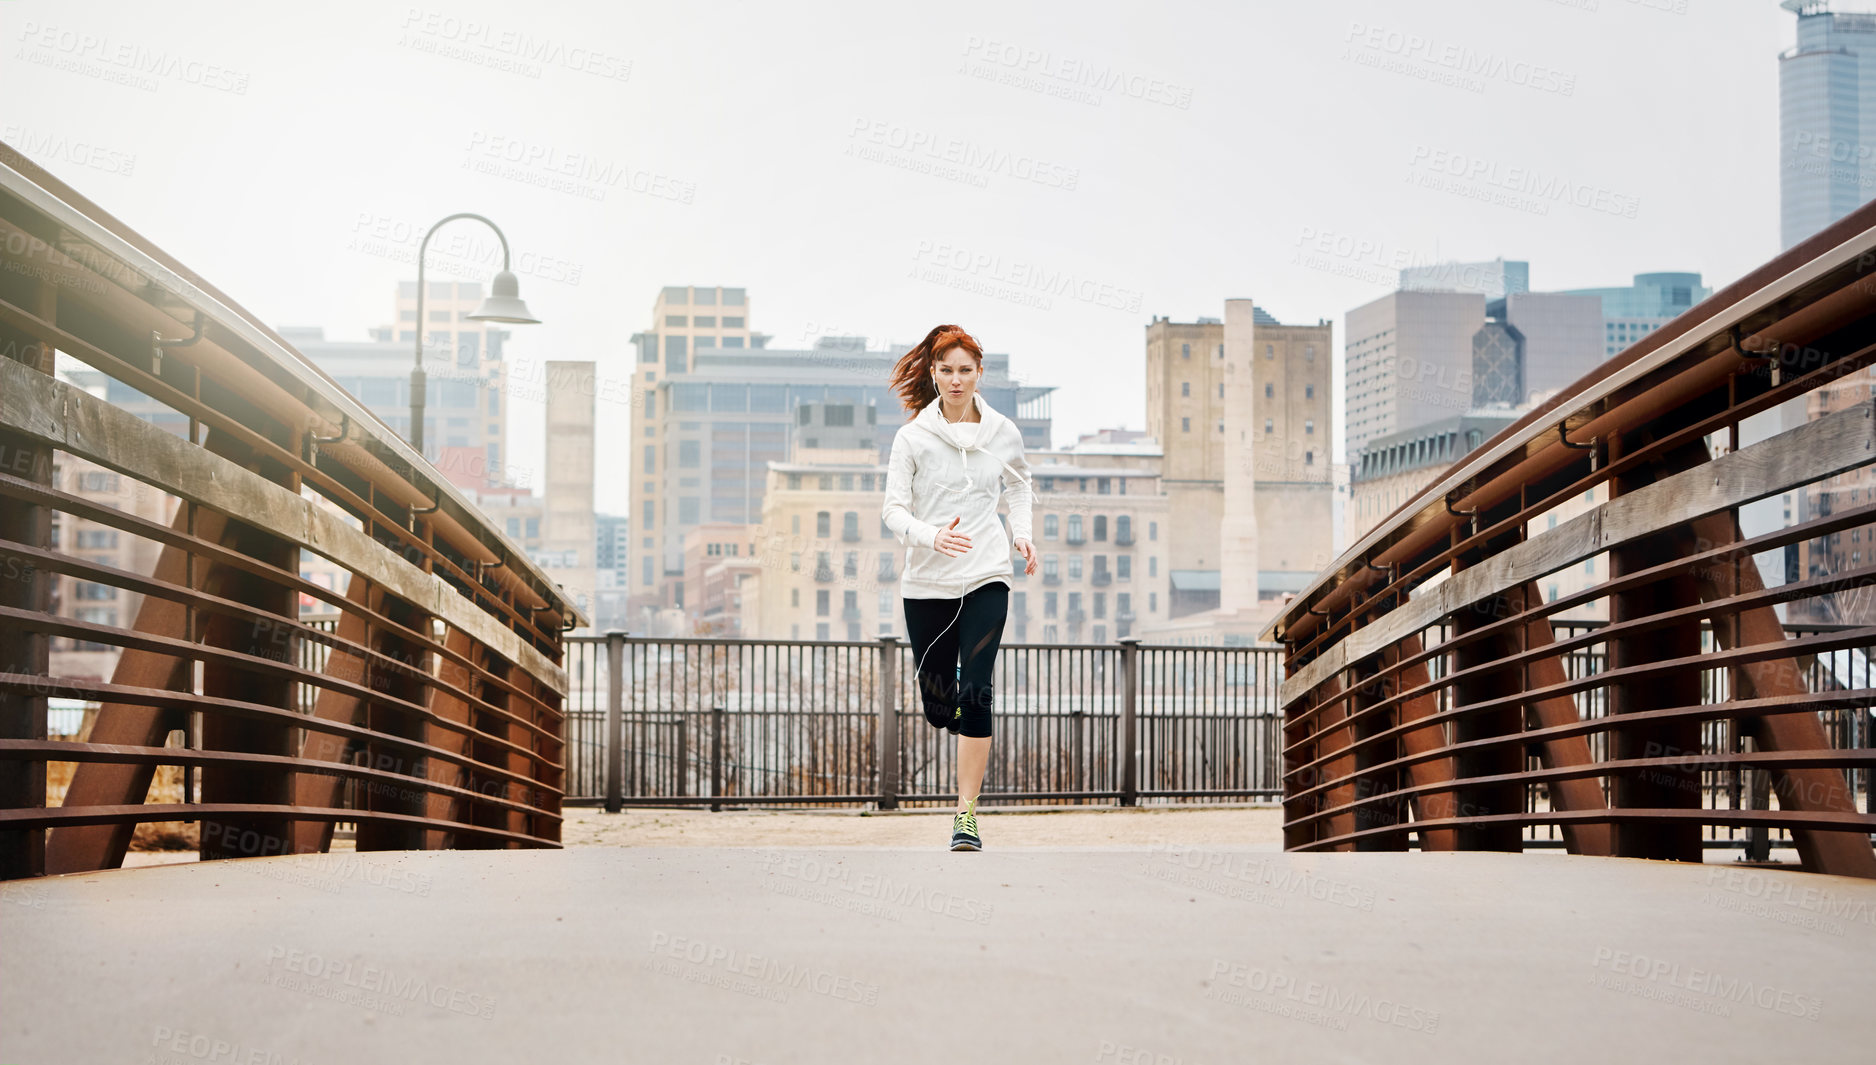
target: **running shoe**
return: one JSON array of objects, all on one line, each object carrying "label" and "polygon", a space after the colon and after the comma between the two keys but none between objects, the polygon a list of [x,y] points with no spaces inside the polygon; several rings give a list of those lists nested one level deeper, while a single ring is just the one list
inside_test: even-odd
[{"label": "running shoe", "polygon": [[975,798],[967,804],[966,809],[955,814],[950,849],[954,851],[981,851],[982,845],[974,812]]}]

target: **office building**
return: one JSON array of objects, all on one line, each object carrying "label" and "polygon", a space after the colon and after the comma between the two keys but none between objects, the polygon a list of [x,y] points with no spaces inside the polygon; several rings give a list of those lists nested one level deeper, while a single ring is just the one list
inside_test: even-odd
[{"label": "office building", "polygon": [[1786,0],[1781,6],[1797,15],[1795,45],[1779,55],[1780,117],[1780,229],[1783,248],[1789,249],[1876,196],[1876,13],[1835,12],[1826,0]]},{"label": "office building", "polygon": [[1525,405],[1535,397],[1561,389],[1590,371],[1605,358],[1604,300],[1594,294],[1514,292],[1496,300],[1478,292],[1402,290],[1349,311],[1346,317],[1347,454],[1354,457],[1372,441],[1454,418],[1480,407]]},{"label": "office building", "polygon": [[596,366],[592,361],[550,361],[545,364],[548,385],[545,418],[542,543],[533,556],[549,577],[561,585],[579,610],[591,619],[597,594],[597,565],[598,527],[594,507],[595,482]]},{"label": "office building", "polygon": [[[686,287],[663,289],[654,305],[654,328],[634,336],[638,357],[629,464],[632,570],[630,578],[631,631],[656,634],[657,618],[674,619],[685,606],[684,533],[704,523],[764,524],[770,463],[786,461],[797,441],[819,445],[846,429],[866,430],[882,466],[893,434],[909,415],[887,386],[892,366],[911,344],[869,350],[863,338],[826,338],[809,350],[767,348],[767,337],[750,329],[749,298],[741,289]],[[1008,354],[985,352],[982,391],[986,400],[1015,421],[1028,445],[1046,449],[1049,442],[1048,387],[1020,386],[1010,378]],[[827,405],[821,419],[849,411],[853,425],[799,422],[802,405]]]},{"label": "office building", "polygon": [[1218,640],[1229,638],[1285,592],[1299,590],[1326,561],[1334,542],[1331,377],[1332,327],[1326,322],[1287,326],[1248,300],[1227,300],[1225,318],[1176,323],[1158,316],[1146,327],[1147,432],[1162,445],[1161,482],[1169,511],[1180,517],[1167,528],[1168,623],[1190,616],[1177,639],[1194,641],[1209,624]]},{"label": "office building", "polygon": [[1499,258],[1480,262],[1443,262],[1401,269],[1399,276],[1399,290],[1406,291],[1467,292],[1485,296],[1489,300],[1498,300],[1510,295],[1530,292],[1528,261],[1509,261]]},{"label": "office building", "polygon": [[1567,290],[1568,295],[1595,296],[1601,300],[1604,325],[1604,358],[1618,354],[1709,296],[1712,290],[1703,285],[1700,273],[1676,272],[1636,274],[1632,286]]},{"label": "office building", "polygon": [[[480,306],[485,293],[479,283],[429,281],[423,310],[427,323],[423,365],[426,372],[424,454],[455,486],[471,492],[498,490],[504,486],[530,487],[531,472],[513,469],[507,453],[504,393],[512,385],[506,378],[502,346],[508,331],[492,324],[468,321],[465,316]],[[320,327],[279,327],[279,335],[359,401],[401,439],[410,440],[410,376],[414,358],[417,326],[416,282],[400,282],[394,308],[397,325],[375,329],[371,341],[329,341]]]},{"label": "office building", "polygon": [[628,604],[630,571],[629,567],[630,527],[629,517],[622,515],[596,514],[596,587],[594,609],[595,629],[600,632],[628,631],[631,619]]}]

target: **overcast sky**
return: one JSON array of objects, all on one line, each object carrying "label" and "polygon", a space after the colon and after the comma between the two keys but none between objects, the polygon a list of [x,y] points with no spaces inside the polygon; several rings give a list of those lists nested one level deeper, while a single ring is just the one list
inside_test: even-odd
[{"label": "overcast sky", "polygon": [[[793,348],[827,332],[911,341],[939,322],[962,323],[1028,383],[1054,385],[1055,443],[1104,427],[1144,428],[1143,328],[1153,315],[1221,317],[1225,298],[1252,297],[1284,321],[1334,320],[1339,353],[1344,312],[1390,291],[1398,266],[1447,259],[1526,258],[1535,290],[1622,284],[1638,271],[1697,270],[1716,289],[1777,253],[1777,58],[1795,23],[1773,0],[1346,0],[1342,2],[1074,3],[444,3],[200,4],[1,2],[0,134],[273,325],[319,325],[344,340],[386,323],[417,232],[452,211],[483,212],[503,227],[522,263],[522,295],[547,324],[515,329],[513,357],[597,360],[602,377],[623,375],[662,284],[745,286],[752,327]],[[539,405],[511,403],[511,456],[525,468],[541,457]],[[624,406],[601,412],[601,455],[626,444]],[[601,481],[599,508],[621,511],[627,485]],[[477,246],[490,239],[469,222],[438,234]]]}]

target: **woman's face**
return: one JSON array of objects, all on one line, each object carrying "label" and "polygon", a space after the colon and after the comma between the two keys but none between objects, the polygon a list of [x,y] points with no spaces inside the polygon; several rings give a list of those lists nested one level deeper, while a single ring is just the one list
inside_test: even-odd
[{"label": "woman's face", "polygon": [[953,346],[938,357],[933,366],[933,371],[941,397],[952,402],[969,399],[977,386],[979,374],[977,363],[967,350],[960,346]]}]

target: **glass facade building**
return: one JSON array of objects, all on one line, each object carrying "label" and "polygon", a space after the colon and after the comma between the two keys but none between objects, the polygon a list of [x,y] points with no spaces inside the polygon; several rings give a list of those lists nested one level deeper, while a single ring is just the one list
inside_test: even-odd
[{"label": "glass facade building", "polygon": [[1787,0],[1781,5],[1798,16],[1795,46],[1779,55],[1781,228],[1782,247],[1789,249],[1876,196],[1876,13],[1834,12],[1826,0]]}]

